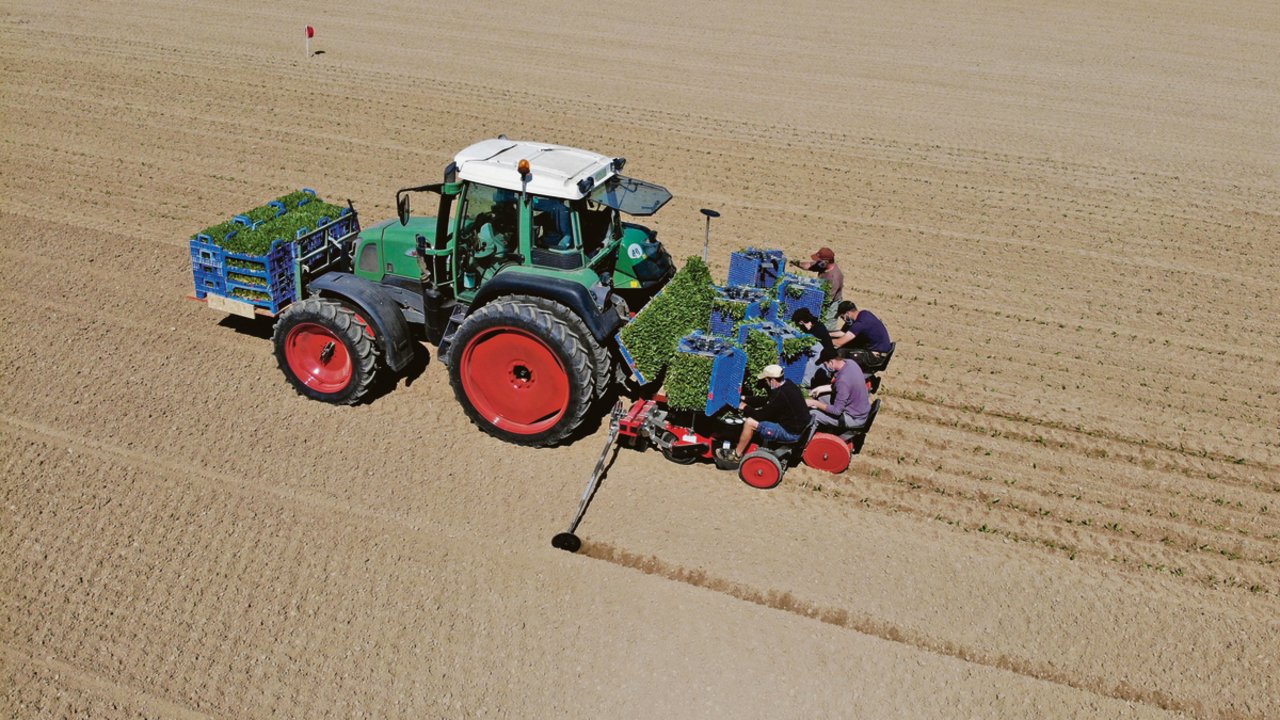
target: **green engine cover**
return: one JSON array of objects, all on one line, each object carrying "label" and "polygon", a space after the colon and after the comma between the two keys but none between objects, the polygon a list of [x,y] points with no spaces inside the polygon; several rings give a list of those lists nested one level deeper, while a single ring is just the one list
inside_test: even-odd
[{"label": "green engine cover", "polygon": [[624,226],[623,237],[618,247],[616,263],[613,278],[613,287],[620,289],[640,289],[662,284],[671,274],[673,265],[671,257],[662,245],[650,231],[640,226],[628,224]]}]

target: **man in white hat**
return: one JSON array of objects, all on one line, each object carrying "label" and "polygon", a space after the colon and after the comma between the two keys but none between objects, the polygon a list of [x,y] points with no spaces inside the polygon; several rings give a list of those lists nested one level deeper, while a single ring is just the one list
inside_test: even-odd
[{"label": "man in white hat", "polygon": [[783,377],[783,368],[775,363],[765,367],[758,375],[757,381],[767,383],[770,393],[766,404],[746,419],[736,448],[726,451],[716,450],[725,466],[736,466],[752,440],[754,434],[758,432],[762,440],[792,443],[799,441],[809,420],[809,412],[802,392],[795,384]]}]

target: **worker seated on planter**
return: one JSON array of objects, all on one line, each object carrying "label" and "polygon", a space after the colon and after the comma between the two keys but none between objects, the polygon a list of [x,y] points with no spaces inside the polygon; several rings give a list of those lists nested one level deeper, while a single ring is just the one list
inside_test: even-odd
[{"label": "worker seated on planter", "polygon": [[783,376],[783,368],[775,363],[765,367],[756,380],[767,384],[769,391],[767,402],[760,409],[751,411],[745,420],[737,446],[732,449],[718,449],[717,453],[725,466],[736,466],[752,440],[753,436],[758,433],[762,442],[771,442],[779,444],[789,444],[799,442],[809,421],[804,397],[799,387]]},{"label": "worker seated on planter", "polygon": [[870,403],[867,385],[862,370],[854,360],[841,357],[836,350],[824,349],[819,356],[819,362],[832,379],[831,384],[812,388],[805,402],[818,426],[819,431],[839,431],[864,426],[870,410]]}]

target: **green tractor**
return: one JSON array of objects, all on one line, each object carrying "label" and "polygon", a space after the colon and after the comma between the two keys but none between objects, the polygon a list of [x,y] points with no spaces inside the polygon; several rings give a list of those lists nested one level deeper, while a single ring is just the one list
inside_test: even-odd
[{"label": "green tractor", "polygon": [[[675,274],[673,263],[651,229],[624,221],[622,216],[651,216],[672,197],[663,187],[621,175],[625,160],[562,146],[498,138],[479,142],[459,152],[445,170],[443,182],[397,191],[398,217],[363,229],[342,253],[347,259],[306,282],[307,298],[291,304],[279,315],[273,334],[279,367],[300,394],[330,403],[353,404],[365,397],[378,373],[399,373],[409,365],[419,339],[437,346],[436,357],[448,367],[451,387],[470,419],[483,430],[505,441],[534,446],[554,445],[573,433],[596,402],[611,394],[627,375],[614,340],[619,328]],[[411,197],[420,193],[438,194],[438,211],[433,218],[411,214]]]}]

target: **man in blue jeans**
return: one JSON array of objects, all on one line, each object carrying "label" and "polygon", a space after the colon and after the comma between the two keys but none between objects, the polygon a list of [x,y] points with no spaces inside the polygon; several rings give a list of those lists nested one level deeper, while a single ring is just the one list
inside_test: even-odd
[{"label": "man in blue jeans", "polygon": [[765,367],[756,380],[766,382],[769,388],[769,395],[766,404],[745,420],[737,447],[731,450],[717,452],[724,466],[736,466],[752,440],[754,434],[758,432],[763,441],[775,441],[783,443],[793,443],[799,441],[809,421],[805,400],[799,387],[783,377],[783,368],[775,363]]},{"label": "man in blue jeans", "polygon": [[837,431],[863,426],[871,409],[868,390],[863,372],[856,362],[839,356],[836,351],[824,349],[819,356],[819,362],[832,377],[832,385],[813,388],[810,396],[805,401],[818,425],[820,431]]}]

